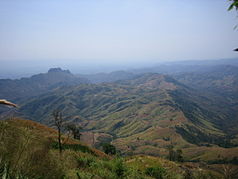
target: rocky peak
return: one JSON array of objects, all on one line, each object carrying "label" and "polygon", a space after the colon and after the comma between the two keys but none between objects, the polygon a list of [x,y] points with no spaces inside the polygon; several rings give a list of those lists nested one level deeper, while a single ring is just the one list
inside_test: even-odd
[{"label": "rocky peak", "polygon": [[72,73],[68,70],[63,70],[60,68],[50,68],[48,71],[48,73],[56,73],[60,72],[67,73]]}]

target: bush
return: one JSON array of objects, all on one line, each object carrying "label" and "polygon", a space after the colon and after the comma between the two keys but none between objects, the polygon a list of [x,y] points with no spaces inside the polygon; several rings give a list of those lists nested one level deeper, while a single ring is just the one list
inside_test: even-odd
[{"label": "bush", "polygon": [[[85,153],[89,153],[95,155],[93,151],[87,146],[79,144],[62,144],[62,149],[65,150],[69,149],[75,151],[80,151]],[[58,142],[52,142],[51,147],[54,149],[59,149],[59,147]]]},{"label": "bush", "polygon": [[103,151],[107,154],[115,155],[116,154],[116,150],[115,146],[112,145],[108,143],[104,143],[106,144],[103,144]]},{"label": "bush", "polygon": [[77,161],[79,168],[86,168],[91,166],[93,162],[94,163],[95,162],[95,158],[93,157],[88,157],[84,156],[86,157],[81,157],[77,159]]},{"label": "bush", "polygon": [[115,159],[113,165],[113,171],[118,178],[124,178],[126,175],[127,169],[125,165],[124,164],[122,159]]},{"label": "bush", "polygon": [[157,179],[162,179],[164,178],[166,174],[166,170],[164,168],[160,167],[148,167],[150,168],[146,168],[145,173],[148,175]]}]

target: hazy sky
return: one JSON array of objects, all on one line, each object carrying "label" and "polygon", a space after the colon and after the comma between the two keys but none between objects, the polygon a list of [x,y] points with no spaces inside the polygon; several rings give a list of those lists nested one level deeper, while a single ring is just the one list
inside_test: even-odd
[{"label": "hazy sky", "polygon": [[238,23],[237,12],[227,12],[229,2],[225,0],[0,0],[0,62],[15,60],[25,60],[31,62],[37,62],[46,60],[55,61],[62,63],[72,62],[77,63],[98,63],[100,62],[120,64],[124,62],[132,63],[142,61],[148,61],[157,62],[161,60],[213,59],[237,57],[237,53],[232,52],[233,48],[238,47],[238,31],[232,28]]}]

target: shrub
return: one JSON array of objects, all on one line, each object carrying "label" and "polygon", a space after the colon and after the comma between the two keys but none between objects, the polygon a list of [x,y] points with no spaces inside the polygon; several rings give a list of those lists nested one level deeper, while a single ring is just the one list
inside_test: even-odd
[{"label": "shrub", "polygon": [[145,173],[148,175],[157,179],[162,179],[164,178],[166,174],[166,170],[164,168],[160,167],[148,167],[150,168],[146,168]]},{"label": "shrub", "polygon": [[115,155],[116,154],[116,150],[115,146],[112,145],[108,143],[104,143],[106,144],[103,144],[103,151],[107,154]]},{"label": "shrub", "polygon": [[[66,150],[69,149],[75,151],[80,151],[85,153],[89,153],[95,155],[93,151],[87,146],[79,144],[62,144],[62,150]],[[59,147],[58,142],[52,142],[51,147],[54,149],[58,149]]]},{"label": "shrub", "polygon": [[114,160],[113,167],[113,171],[118,178],[124,178],[126,174],[127,170],[126,166],[124,164],[122,159],[118,158]]},{"label": "shrub", "polygon": [[94,157],[90,157],[84,156],[85,157],[81,157],[77,159],[78,164],[79,168],[86,168],[91,166],[93,162],[94,163],[95,162],[95,158]]}]

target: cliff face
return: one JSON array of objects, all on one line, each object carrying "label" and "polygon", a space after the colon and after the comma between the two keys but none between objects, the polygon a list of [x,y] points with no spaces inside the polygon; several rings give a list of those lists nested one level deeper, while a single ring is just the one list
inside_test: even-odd
[{"label": "cliff face", "polygon": [[48,73],[58,73],[56,72],[61,73],[66,73],[70,74],[72,73],[68,70],[63,70],[60,68],[50,68],[48,71]]}]

